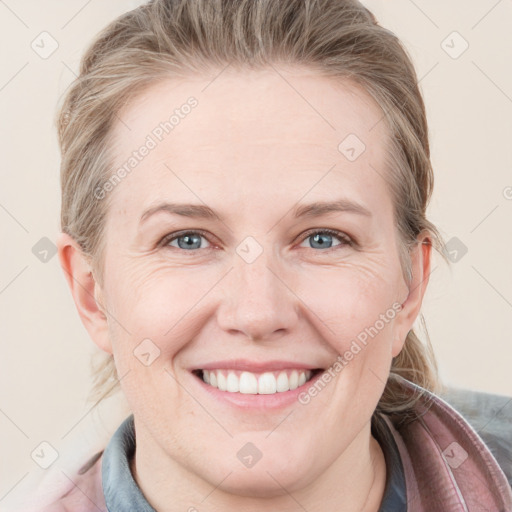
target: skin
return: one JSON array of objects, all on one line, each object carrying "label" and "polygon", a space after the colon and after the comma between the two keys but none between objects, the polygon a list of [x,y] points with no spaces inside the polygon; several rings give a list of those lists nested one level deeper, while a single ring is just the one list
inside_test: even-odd
[{"label": "skin", "polygon": [[[378,511],[387,477],[383,452],[370,432],[370,419],[384,388],[393,356],[397,356],[419,312],[428,281],[431,247],[419,242],[411,252],[413,279],[408,287],[400,265],[391,194],[385,181],[384,148],[387,132],[380,107],[357,85],[320,77],[304,68],[238,72],[227,69],[215,79],[204,76],[155,84],[126,106],[114,131],[113,153],[120,166],[158,124],[193,95],[199,104],[111,193],[105,232],[104,283],[97,282],[88,261],[70,236],[61,233],[58,243],[59,256],[82,321],[98,348],[113,354],[123,390],[134,414],[137,445],[132,471],[148,502],[159,511],[276,511]],[[290,359],[327,369],[364,329],[370,326],[396,302],[403,307],[307,406],[296,402],[282,410],[245,411],[208,398],[188,369],[201,363],[237,357],[253,360]],[[223,216],[223,221],[155,214],[139,227],[142,212],[162,201],[205,204]],[[369,209],[371,217],[348,212],[333,212],[314,218],[293,219],[295,206],[344,197]],[[206,233],[192,249],[180,248],[178,238],[161,247],[157,244],[166,234],[199,228]],[[338,145],[351,132],[365,142],[366,150],[353,162],[338,151]],[[147,337],[160,349],[160,355],[147,367],[134,356],[134,349]],[[235,250],[250,235],[261,246],[262,254],[249,264]],[[235,455],[249,441],[258,447],[263,457],[249,469]],[[337,229],[354,240],[354,246],[326,233],[320,248],[307,230]]]}]

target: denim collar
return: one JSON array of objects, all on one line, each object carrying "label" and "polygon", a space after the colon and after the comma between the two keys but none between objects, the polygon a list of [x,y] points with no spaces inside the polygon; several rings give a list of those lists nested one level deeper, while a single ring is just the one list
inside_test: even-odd
[{"label": "denim collar", "polygon": [[135,435],[133,414],[124,420],[110,440],[103,454],[102,473],[102,483],[106,506],[109,512],[130,512],[134,510],[141,512],[157,512],[148,503],[134,479],[131,472],[129,463],[135,452]]},{"label": "denim collar", "polygon": [[[147,501],[133,478],[130,468],[130,460],[134,455],[136,446],[133,413],[123,421],[110,440],[103,454],[102,471],[102,484],[106,505],[109,512],[126,512],[136,510],[140,512],[156,512]],[[397,446],[386,422],[376,415],[372,423],[372,432],[382,448],[386,462],[387,474],[385,491],[383,500],[378,512],[407,512],[405,480],[404,471]]]}]

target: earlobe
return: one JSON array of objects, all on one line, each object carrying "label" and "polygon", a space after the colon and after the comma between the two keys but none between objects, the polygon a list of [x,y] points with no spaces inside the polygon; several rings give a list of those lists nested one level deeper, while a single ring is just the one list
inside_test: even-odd
[{"label": "earlobe", "polygon": [[57,238],[57,244],[59,260],[78,312],[82,322],[92,339],[99,348],[108,353],[113,353],[108,332],[108,321],[104,312],[103,293],[101,288],[94,278],[89,261],[75,240],[69,235],[65,233],[60,233]]},{"label": "earlobe", "polygon": [[393,343],[392,352],[393,357],[396,357],[402,349],[406,338],[420,312],[424,297],[427,287],[431,270],[431,252],[432,246],[428,233],[424,232],[418,236],[418,242],[410,251],[412,278],[408,286],[409,290],[407,298],[402,303],[402,308],[396,319],[395,323],[396,337]]}]

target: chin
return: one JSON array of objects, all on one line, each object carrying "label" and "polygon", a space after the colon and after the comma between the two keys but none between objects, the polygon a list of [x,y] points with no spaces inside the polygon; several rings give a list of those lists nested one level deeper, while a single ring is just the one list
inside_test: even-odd
[{"label": "chin", "polygon": [[256,472],[254,467],[252,470],[238,470],[230,474],[219,487],[222,491],[235,495],[246,497],[263,498],[261,497],[270,498],[281,496],[289,496],[289,492],[293,491],[297,486],[298,475],[292,474],[292,469],[288,468],[286,476],[277,474],[271,468],[266,470],[262,469]]},{"label": "chin", "polygon": [[232,463],[226,465],[216,466],[212,474],[208,475],[210,483],[216,486],[219,485],[219,489],[230,494],[256,498],[267,497],[288,496],[288,493],[309,485],[308,479],[312,479],[311,466],[305,461],[301,464],[294,462],[284,453],[278,455],[274,453],[267,457],[264,456],[251,467],[246,467],[237,459]]}]

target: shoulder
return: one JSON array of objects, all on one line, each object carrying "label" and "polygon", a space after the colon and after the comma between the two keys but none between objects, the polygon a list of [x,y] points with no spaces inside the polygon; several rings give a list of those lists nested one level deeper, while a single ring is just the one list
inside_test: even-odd
[{"label": "shoulder", "polygon": [[102,485],[101,476],[103,449],[90,457],[82,464],[78,470],[72,471],[59,470],[50,478],[44,478],[39,484],[35,492],[30,495],[20,508],[16,508],[16,512],[82,512],[92,510],[96,512],[108,512],[105,504]]},{"label": "shoulder", "polygon": [[509,396],[453,387],[447,387],[438,395],[461,414],[485,443],[497,461],[512,487],[512,397]]},{"label": "shoulder", "polygon": [[42,512],[67,512],[89,510],[92,506],[96,511],[107,512],[105,504],[101,480],[102,457],[104,452],[103,450],[98,452],[88,459],[76,473],[71,476],[70,481],[72,485],[68,492],[46,508]]}]

